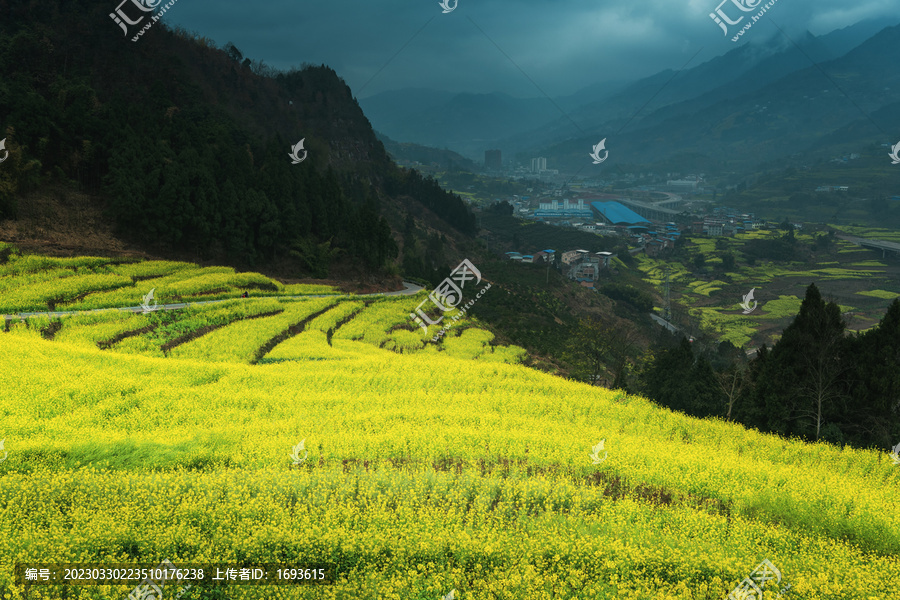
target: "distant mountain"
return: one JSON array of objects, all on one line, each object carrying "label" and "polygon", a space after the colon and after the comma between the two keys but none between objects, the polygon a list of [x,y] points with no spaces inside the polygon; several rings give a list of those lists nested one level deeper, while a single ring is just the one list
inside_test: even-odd
[{"label": "distant mountain", "polygon": [[451,150],[431,148],[417,144],[396,142],[385,135],[376,131],[376,137],[383,143],[388,154],[397,162],[417,162],[424,165],[436,164],[449,168],[455,167],[472,173],[481,171],[481,166]]},{"label": "distant mountain", "polygon": [[531,128],[549,121],[559,115],[559,111],[550,100],[543,98],[520,99],[501,93],[481,94],[436,92],[428,90],[399,90],[379,94],[359,101],[360,105],[376,129],[396,140],[441,148],[448,148],[477,161],[483,160],[485,150],[494,148],[492,141],[510,136],[526,127]]},{"label": "distant mountain", "polygon": [[[808,33],[799,40],[788,41],[780,33],[761,45],[748,43],[676,75],[671,69],[633,83],[607,99],[584,105],[572,111],[568,118],[561,118],[548,125],[500,141],[495,144],[511,153],[529,149],[530,154],[544,156],[548,153],[540,147],[583,135],[607,137],[614,134],[627,125],[626,131],[634,131],[677,116],[691,114],[702,108],[758,90],[792,73],[808,68],[811,60],[818,63],[836,59],[867,40],[885,27],[883,21],[869,20],[817,37]],[[580,126],[580,132],[572,126],[573,119]]]},{"label": "distant mountain", "polygon": [[[885,29],[841,57],[804,68],[757,89],[751,88],[738,97],[723,89],[712,90],[708,96],[721,99],[709,105],[701,101],[691,101],[658,110],[606,144],[611,157],[605,168],[620,162],[648,163],[686,154],[697,153],[713,157],[732,167],[751,167],[761,162],[801,152],[814,152],[827,145],[834,149],[834,132],[840,131],[848,137],[842,140],[844,148],[851,148],[900,131],[900,115],[890,110],[900,99],[900,70],[896,69],[894,51],[900,44],[900,25]],[[543,150],[553,168],[576,170],[584,167],[587,150],[596,140],[594,135],[567,141]]]},{"label": "distant mountain", "polygon": [[500,148],[506,158],[527,150],[527,156],[547,156],[549,147],[567,140],[612,135],[627,124],[625,131],[636,131],[761,89],[785,77],[809,67],[811,61],[822,63],[839,58],[866,41],[886,26],[883,20],[869,20],[817,37],[808,33],[792,41],[779,34],[761,44],[746,43],[722,55],[677,73],[669,69],[634,82],[595,83],[565,97],[520,99],[501,94],[463,94],[423,89],[407,89],[381,93],[358,101],[376,129],[396,140],[453,150],[480,163],[487,148]]}]

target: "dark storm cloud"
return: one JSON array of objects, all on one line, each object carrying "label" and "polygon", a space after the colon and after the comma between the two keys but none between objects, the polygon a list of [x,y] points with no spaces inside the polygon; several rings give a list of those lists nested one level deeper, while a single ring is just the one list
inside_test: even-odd
[{"label": "dark storm cloud", "polygon": [[[696,53],[690,68],[736,46],[708,16],[721,0],[690,0],[686,3],[667,0],[516,0],[459,0],[456,10],[443,15],[437,0],[400,1],[330,0],[326,2],[219,0],[212,2],[181,2],[165,16],[167,21],[214,39],[220,46],[231,40],[249,57],[281,69],[307,62],[332,66],[359,98],[396,88],[423,87],[455,91],[484,92],[501,91],[516,96],[532,96],[569,94],[589,84],[647,76],[666,68],[679,69]],[[895,0],[779,0],[740,42],[762,43],[779,31],[768,20],[774,21],[788,36],[800,36],[806,29],[817,36],[871,18],[885,19],[885,26],[900,22],[900,4]]]}]

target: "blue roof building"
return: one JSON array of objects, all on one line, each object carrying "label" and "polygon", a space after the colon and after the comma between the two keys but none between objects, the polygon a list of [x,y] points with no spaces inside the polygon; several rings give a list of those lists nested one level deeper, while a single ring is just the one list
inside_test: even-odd
[{"label": "blue roof building", "polygon": [[614,201],[602,202],[591,202],[591,206],[607,221],[615,225],[627,225],[648,224],[650,222],[622,204]]}]

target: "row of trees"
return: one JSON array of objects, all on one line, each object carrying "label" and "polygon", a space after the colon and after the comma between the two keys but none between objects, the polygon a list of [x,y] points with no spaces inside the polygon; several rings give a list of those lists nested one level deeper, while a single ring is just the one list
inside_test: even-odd
[{"label": "row of trees", "polygon": [[676,344],[651,351],[637,375],[637,380],[631,388],[668,407],[699,417],[717,416],[768,432],[861,447],[889,448],[900,441],[900,300],[895,300],[878,326],[860,334],[848,334],[838,306],[823,299],[814,283],[808,288],[799,313],[773,348],[762,347],[754,359],[747,362],[740,351],[722,346],[719,352],[709,353],[697,352],[684,337]]}]

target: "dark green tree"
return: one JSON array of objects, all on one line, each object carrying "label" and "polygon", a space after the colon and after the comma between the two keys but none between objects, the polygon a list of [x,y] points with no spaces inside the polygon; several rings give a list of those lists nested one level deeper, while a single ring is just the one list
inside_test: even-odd
[{"label": "dark green tree", "polygon": [[846,404],[841,423],[851,442],[862,446],[876,445],[882,448],[892,447],[900,438],[900,299],[894,299],[879,325],[851,340],[850,352],[854,365],[854,374],[852,381],[851,401]]},{"label": "dark green tree", "polygon": [[824,424],[837,420],[842,402],[847,396],[847,376],[849,365],[846,356],[847,343],[844,338],[845,325],[841,317],[839,307],[832,302],[825,302],[815,284],[811,284],[797,316],[786,329],[759,371],[756,382],[754,400],[760,413],[765,415],[766,429],[786,435],[793,434],[805,436],[809,439],[820,439]]},{"label": "dark green tree", "polygon": [[706,262],[706,257],[701,253],[699,253],[693,258],[692,263],[696,270],[700,270],[705,266]]},{"label": "dark green tree", "polygon": [[720,255],[722,262],[722,268],[727,271],[731,271],[734,269],[736,260],[735,255],[731,252],[727,252]]}]

